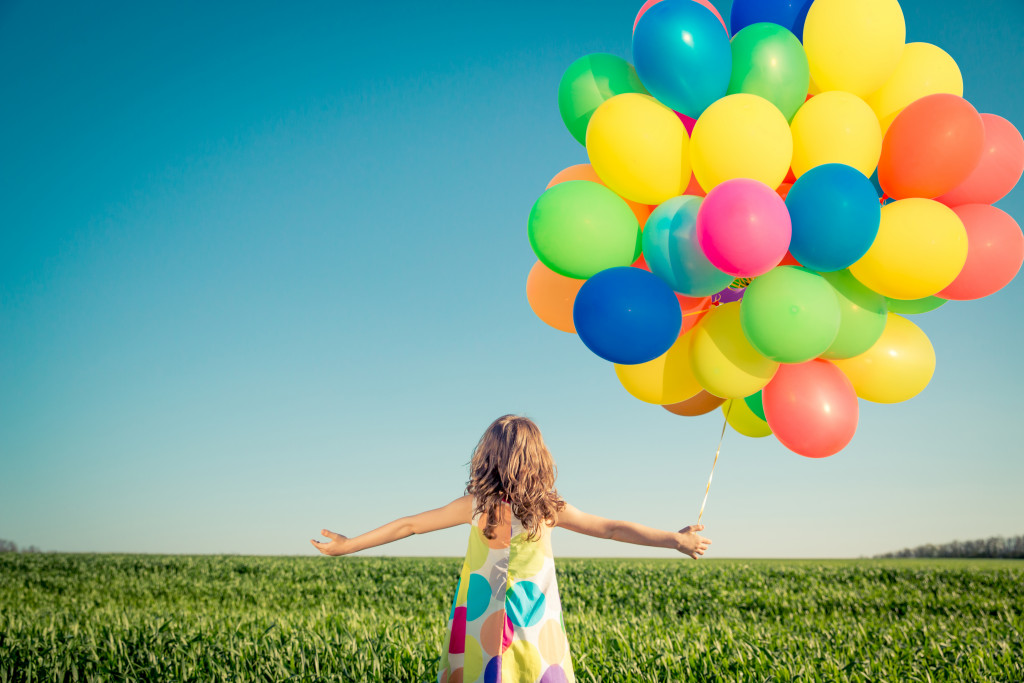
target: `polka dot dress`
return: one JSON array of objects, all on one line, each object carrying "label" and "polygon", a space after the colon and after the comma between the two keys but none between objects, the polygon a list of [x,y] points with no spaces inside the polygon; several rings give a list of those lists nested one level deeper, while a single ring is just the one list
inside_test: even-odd
[{"label": "polka dot dress", "polygon": [[513,521],[496,527],[493,540],[483,535],[487,517],[479,514],[473,517],[467,553],[456,589],[449,620],[448,634],[438,676],[439,683],[565,683],[575,681],[558,592],[550,539],[551,529],[543,524],[538,539],[530,541],[519,520],[512,518],[511,507],[506,504],[507,518]]}]

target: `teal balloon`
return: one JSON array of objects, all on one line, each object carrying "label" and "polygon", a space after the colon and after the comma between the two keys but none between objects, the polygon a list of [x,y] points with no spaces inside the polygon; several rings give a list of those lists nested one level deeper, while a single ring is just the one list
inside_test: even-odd
[{"label": "teal balloon", "polygon": [[840,311],[840,325],[836,338],[821,357],[832,360],[851,358],[865,352],[872,347],[882,334],[886,324],[888,308],[886,297],[868,288],[857,280],[847,269],[837,271],[822,273],[822,277],[831,284],[836,293]]},{"label": "teal balloon", "polygon": [[920,314],[932,311],[947,303],[949,301],[936,296],[931,296],[914,300],[888,299],[889,312],[905,315],[910,314]]},{"label": "teal balloon", "polygon": [[669,285],[675,291],[690,297],[702,297],[714,294],[728,287],[734,278],[713,266],[700,246],[696,233],[696,218],[703,201],[700,197],[684,195],[666,201],[654,209],[646,221],[642,236],[643,254],[650,270]]},{"label": "teal balloon", "polygon": [[558,183],[544,192],[531,209],[528,221],[528,238],[537,258],[548,268],[561,275],[576,279],[586,279],[605,269],[631,265],[641,253],[641,231],[635,215],[622,198],[601,184],[583,180]]},{"label": "teal balloon", "polygon": [[758,392],[750,396],[745,397],[744,400],[747,405],[755,415],[756,415],[761,419],[767,421],[764,412],[762,396],[762,392],[758,390]]},{"label": "teal balloon", "polygon": [[763,22],[750,25],[736,33],[731,41],[732,69],[727,94],[746,93],[757,95],[773,103],[789,121],[806,100],[810,78],[808,62],[801,42],[792,32],[777,24]]},{"label": "teal balloon", "polygon": [[593,112],[604,102],[617,95],[627,93],[649,94],[641,82],[633,66],[623,59],[614,55],[598,53],[584,56],[572,63],[563,75],[558,87],[558,105],[561,116],[568,130],[581,145],[586,145],[586,130]]},{"label": "teal balloon", "polygon": [[743,333],[752,345],[761,355],[781,363],[800,363],[813,359],[826,351],[836,338],[840,323],[840,312],[836,293],[830,284],[820,275],[802,267],[780,266],[754,279],[746,289],[740,308],[740,317]]}]

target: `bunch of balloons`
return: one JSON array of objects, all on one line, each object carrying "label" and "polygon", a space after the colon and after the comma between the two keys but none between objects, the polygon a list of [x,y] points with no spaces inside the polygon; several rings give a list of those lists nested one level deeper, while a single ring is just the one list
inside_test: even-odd
[{"label": "bunch of balloons", "polygon": [[981,114],[964,98],[961,71],[948,53],[930,43],[905,43],[905,20],[897,0],[736,0],[732,9],[733,36],[709,0],[648,0],[639,11],[632,36],[633,66],[612,54],[591,54],[572,63],[559,84],[558,107],[569,132],[585,147],[590,161],[558,172],[529,212],[529,240],[538,260],[528,276],[527,295],[535,314],[552,327],[577,334],[591,351],[612,364],[629,394],[679,415],[700,415],[721,406],[733,428],[750,437],[773,435],[790,450],[808,457],[832,456],[851,440],[858,424],[858,398],[886,404],[908,400],[923,390],[934,372],[935,352],[924,331],[903,315],[928,312],[948,301],[987,297],[1011,282],[1024,260],[1024,236],[1015,220],[993,205],[1015,186],[1024,170],[1024,139],[1011,123],[993,114]]}]

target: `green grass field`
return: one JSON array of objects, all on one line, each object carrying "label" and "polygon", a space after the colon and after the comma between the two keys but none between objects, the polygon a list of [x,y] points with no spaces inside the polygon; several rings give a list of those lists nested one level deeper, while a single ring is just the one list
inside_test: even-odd
[{"label": "green grass field", "polygon": [[[434,678],[460,559],[191,556],[0,554],[0,681],[428,681]],[[559,583],[577,676],[582,681],[1024,681],[1024,561],[972,560],[607,560],[559,559]]]}]

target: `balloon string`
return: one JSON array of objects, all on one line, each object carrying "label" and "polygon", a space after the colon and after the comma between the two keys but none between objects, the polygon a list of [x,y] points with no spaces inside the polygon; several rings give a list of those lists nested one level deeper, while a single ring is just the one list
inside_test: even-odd
[{"label": "balloon string", "polygon": [[712,468],[708,479],[704,496],[698,516],[697,524],[699,525],[703,514],[711,485],[715,468],[717,464],[724,439],[724,435],[728,424],[728,416],[732,406],[732,402],[730,401],[726,410],[719,443],[716,450]]},{"label": "balloon string", "polygon": [[683,314],[683,317],[689,317],[687,316],[697,315],[713,310],[714,307],[708,307],[710,308],[698,309],[698,310],[686,313]]}]

